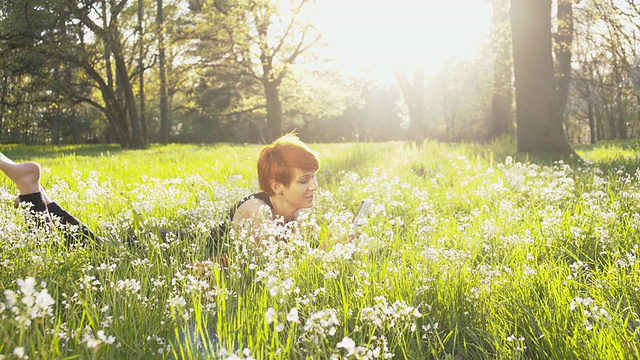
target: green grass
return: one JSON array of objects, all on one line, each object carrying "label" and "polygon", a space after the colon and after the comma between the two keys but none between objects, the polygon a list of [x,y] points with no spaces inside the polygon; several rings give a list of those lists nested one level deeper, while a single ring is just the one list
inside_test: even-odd
[{"label": "green grass", "polygon": [[[42,163],[44,184],[50,196],[89,225],[105,242],[99,245],[67,246],[60,232],[31,229],[22,213],[11,205],[16,188],[4,176],[0,182],[0,285],[0,357],[17,358],[22,352],[30,358],[227,358],[233,355],[263,359],[383,358],[440,359],[617,359],[639,358],[640,287],[638,155],[635,142],[576,147],[581,159],[569,163],[538,160],[535,164],[515,152],[515,145],[507,138],[487,145],[428,142],[421,147],[404,143],[309,144],[322,158],[316,206],[307,212],[306,233],[293,235],[286,227],[272,225],[259,230],[289,237],[289,242],[267,241],[263,248],[253,248],[247,234],[237,233],[228,243],[232,264],[225,270],[216,265],[193,267],[205,255],[205,232],[224,219],[232,203],[257,189],[254,166],[261,146],[220,145],[212,146],[178,145],[156,146],[144,151],[128,151],[110,146],[31,147],[7,146],[1,151],[16,160]],[[359,199],[373,198],[376,206],[352,243],[344,241]],[[192,233],[190,241],[173,237],[163,242],[153,230],[164,227]],[[135,246],[125,244],[133,232],[137,232]],[[33,288],[23,281],[32,276],[36,280]],[[45,303],[48,293],[55,303]]]}]

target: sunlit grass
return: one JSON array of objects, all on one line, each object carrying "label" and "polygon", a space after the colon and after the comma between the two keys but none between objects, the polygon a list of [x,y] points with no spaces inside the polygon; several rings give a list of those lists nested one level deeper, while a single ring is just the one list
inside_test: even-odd
[{"label": "sunlit grass", "polygon": [[[503,139],[487,145],[427,142],[420,147],[407,143],[310,144],[322,157],[316,208],[307,212],[306,233],[297,236],[283,226],[260,230],[291,238],[288,243],[268,241],[257,252],[244,233],[235,234],[225,254],[234,260],[226,270],[213,263],[194,267],[205,255],[207,231],[225,219],[229,206],[256,189],[255,164],[260,145],[157,146],[145,151],[125,151],[110,146],[44,147],[6,146],[3,151],[14,159],[41,162],[48,194],[94,229],[105,241],[101,245],[66,247],[61,233],[30,230],[19,210],[11,207],[16,188],[4,177],[0,187],[0,247],[0,283],[7,292],[0,295],[0,356],[39,358],[275,358],[352,358],[477,359],[574,358],[619,359],[638,358],[640,262],[637,258],[640,201],[635,146],[629,143],[577,148],[582,160],[571,163],[530,163],[516,152],[512,140]],[[376,201],[369,220],[352,243],[344,242],[356,206],[363,197]],[[192,234],[188,241],[170,233],[165,242],[155,232],[160,226]],[[21,287],[16,280],[34,277],[34,288]],[[55,303],[47,305],[47,293]]]}]

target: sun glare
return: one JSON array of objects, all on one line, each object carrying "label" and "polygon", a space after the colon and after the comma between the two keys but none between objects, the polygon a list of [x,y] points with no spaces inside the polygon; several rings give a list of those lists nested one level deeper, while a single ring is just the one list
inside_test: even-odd
[{"label": "sun glare", "polygon": [[328,46],[320,51],[321,55],[334,59],[333,66],[347,74],[367,74],[384,82],[394,81],[393,72],[401,70],[411,74],[416,66],[423,65],[427,76],[436,72],[452,57],[461,58],[475,55],[478,51],[481,42],[485,40],[489,33],[491,10],[487,1],[482,0],[322,0],[317,0],[314,21]]}]

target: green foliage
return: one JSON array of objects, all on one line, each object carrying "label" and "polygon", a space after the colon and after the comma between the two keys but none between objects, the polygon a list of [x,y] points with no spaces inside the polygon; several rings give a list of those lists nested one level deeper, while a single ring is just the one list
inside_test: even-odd
[{"label": "green foliage", "polygon": [[[198,263],[205,256],[205,232],[224,219],[230,205],[255,189],[255,163],[260,147],[251,145],[186,146],[156,146],[144,151],[129,151],[111,146],[40,147],[6,146],[2,152],[17,160],[35,160],[43,164],[43,183],[51,196],[92,227],[105,241],[98,245],[66,247],[59,234],[29,229],[22,213],[11,206],[15,187],[6,179],[0,189],[0,266],[0,339],[0,356],[39,358],[226,358],[239,357],[296,359],[353,358],[474,359],[623,359],[640,357],[638,308],[640,203],[638,173],[631,165],[637,156],[633,142],[578,148],[584,162],[536,164],[515,157],[515,144],[508,138],[490,144],[380,143],[311,144],[322,158],[316,206],[306,212],[304,234],[291,233],[286,226],[271,225],[259,230],[289,238],[289,242],[267,240],[256,249],[245,233],[237,233],[228,240],[226,253],[233,261],[225,268],[213,263]],[[351,243],[345,240],[356,205],[363,198],[375,199],[374,209]],[[188,240],[170,233],[164,242],[155,231],[161,227],[189,232]]]}]

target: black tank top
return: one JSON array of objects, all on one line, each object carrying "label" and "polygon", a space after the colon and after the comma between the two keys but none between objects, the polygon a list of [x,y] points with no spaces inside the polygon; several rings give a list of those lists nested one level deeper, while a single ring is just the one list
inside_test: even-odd
[{"label": "black tank top", "polygon": [[213,256],[218,255],[227,251],[227,249],[223,244],[223,240],[229,233],[229,228],[238,207],[248,200],[256,198],[265,202],[273,212],[273,206],[268,195],[262,191],[245,197],[229,210],[229,223],[221,223],[212,229],[206,243],[208,255]]},{"label": "black tank top", "polygon": [[265,202],[273,212],[273,208],[274,209],[269,196],[264,192],[259,192],[254,194],[253,194],[246,197],[240,201],[234,206],[230,209],[229,214],[229,220],[232,221],[235,214],[238,208],[239,207],[245,202],[251,199],[256,198]]}]

